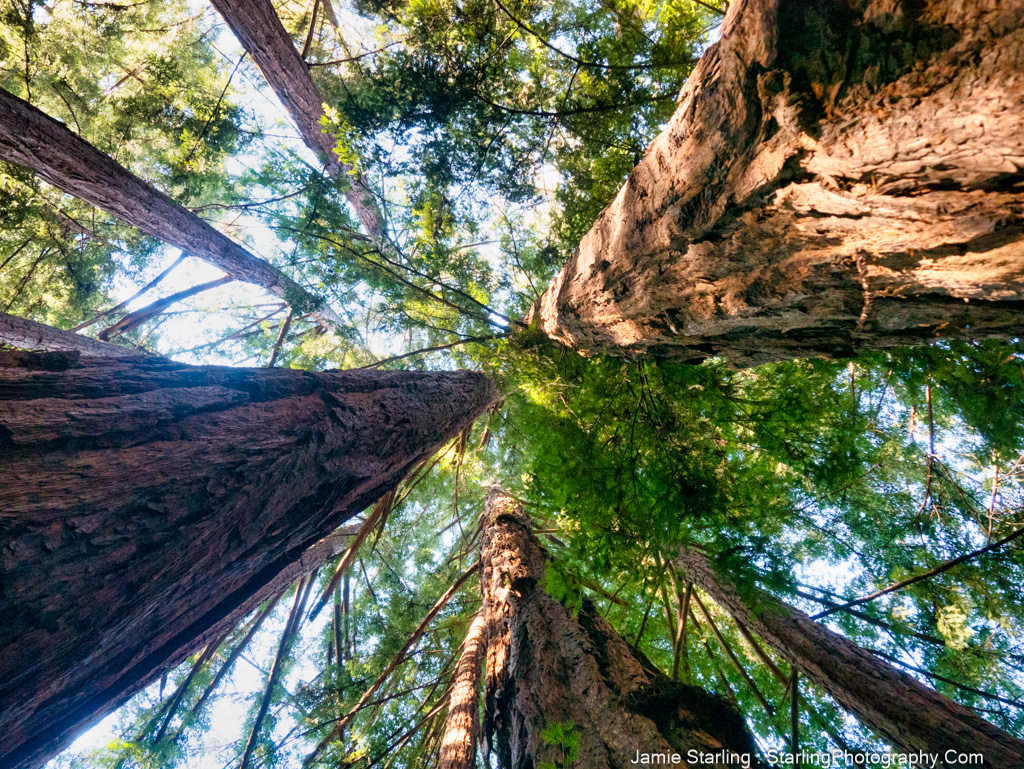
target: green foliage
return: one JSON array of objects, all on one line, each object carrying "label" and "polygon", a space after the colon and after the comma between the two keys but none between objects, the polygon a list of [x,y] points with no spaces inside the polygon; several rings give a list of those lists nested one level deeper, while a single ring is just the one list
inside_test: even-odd
[{"label": "green foliage", "polygon": [[578,752],[581,736],[580,732],[576,728],[575,724],[572,720],[562,723],[556,722],[548,725],[541,731],[541,738],[546,746],[557,748],[562,752],[560,758],[554,761],[543,760],[538,762],[538,769],[570,769],[574,767]]},{"label": "green foliage", "polygon": [[[148,324],[130,340],[194,363],[268,364],[301,368],[483,369],[500,380],[505,399],[461,440],[447,447],[363,547],[349,574],[344,653],[337,655],[333,601],[297,638],[256,745],[261,766],[295,766],[354,704],[403,646],[429,608],[479,553],[478,519],[485,487],[499,482],[522,499],[551,555],[544,588],[577,613],[585,597],[655,665],[734,701],[766,744],[784,745],[788,727],[781,711],[766,713],[705,622],[689,624],[686,651],[674,645],[682,584],[670,565],[681,544],[702,546],[755,610],[763,590],[811,613],[934,567],[1016,529],[1024,503],[1024,350],[1020,342],[948,343],[865,354],[851,361],[799,360],[735,372],[716,359],[695,367],[665,361],[581,357],[520,323],[672,112],[675,98],[718,17],[691,0],[511,1],[371,0],[335,5],[341,30],[317,18],[308,59],[341,160],[365,174],[384,214],[393,251],[368,240],[343,196],[350,180],[327,178],[278,113],[257,69],[244,59],[212,9],[182,0],[124,3],[11,1],[0,12],[0,85],[55,117],[126,166],[286,271],[344,319],[344,329],[323,330],[297,296],[269,297],[232,283],[227,307],[200,296]],[[825,621],[855,642],[916,666],[941,691],[1017,733],[1024,731],[1024,713],[978,691],[1012,700],[1024,697],[1024,554],[1009,547]],[[0,310],[70,328],[151,280],[168,254],[159,244],[12,166],[0,166]],[[247,625],[235,629],[189,687],[159,744],[148,727],[196,658],[122,709],[117,739],[70,765],[168,768],[214,758],[226,766],[240,757],[288,610],[281,603],[204,707],[192,710]],[[480,596],[470,580],[324,757],[335,765],[432,766],[447,679]],[[834,747],[819,725],[829,723],[857,748],[877,746],[874,736],[850,724],[826,694],[808,685],[801,726],[809,749]],[[761,692],[778,705],[785,690],[727,614],[705,600],[719,630]],[[300,50],[311,24],[311,3],[285,0],[276,9]],[[544,732],[562,767],[573,765],[580,738],[573,724],[552,724]],[[831,83],[827,60],[811,52],[806,69],[821,83]],[[334,566],[328,564],[316,580],[323,590]],[[290,309],[291,329],[275,348]]]}]

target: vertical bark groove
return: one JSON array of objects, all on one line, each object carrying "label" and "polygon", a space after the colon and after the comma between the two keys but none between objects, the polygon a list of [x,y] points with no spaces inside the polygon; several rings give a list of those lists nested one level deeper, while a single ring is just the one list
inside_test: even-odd
[{"label": "vertical bark groove", "polygon": [[[497,398],[491,381],[477,372],[325,372],[187,366],[162,359],[125,360],[0,351],[0,616],[0,766],[38,767],[87,723],[110,710],[160,673],[221,633],[227,623],[267,598],[267,585],[348,518],[398,483],[408,469],[462,430]],[[338,548],[328,540],[315,550],[325,559]],[[315,568],[306,558],[300,570]]]},{"label": "vertical bark groove", "polygon": [[448,712],[441,741],[439,769],[476,769],[476,750],[480,732],[479,711],[479,687],[481,679],[482,665],[486,649],[485,616],[482,610],[474,619],[467,633],[462,652],[455,671],[448,708]]},{"label": "vertical bark groove", "polygon": [[717,354],[740,366],[803,356],[848,356],[861,348],[923,343],[937,337],[1014,337],[1024,332],[1024,72],[1024,3],[993,0],[738,0],[731,4],[719,41],[708,50],[681,91],[677,112],[534,308],[534,319],[549,337],[584,352],[650,353],[694,362]]},{"label": "vertical bark groove", "polygon": [[637,754],[681,754],[684,760],[691,749],[705,755],[704,766],[729,767],[724,752],[754,755],[754,746],[742,718],[722,700],[695,687],[673,682],[615,632],[587,599],[577,615],[543,591],[546,553],[532,532],[529,519],[508,494],[496,488],[488,494],[485,513],[482,580],[488,642],[484,726],[485,747],[496,754],[498,769],[528,769],[542,760],[563,761],[562,747],[546,744],[541,734],[544,729],[571,721],[581,740],[575,765],[595,769],[635,767]]}]

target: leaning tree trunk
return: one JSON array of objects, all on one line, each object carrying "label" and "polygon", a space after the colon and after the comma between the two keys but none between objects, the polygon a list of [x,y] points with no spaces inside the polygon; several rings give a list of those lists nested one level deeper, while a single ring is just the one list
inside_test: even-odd
[{"label": "leaning tree trunk", "polygon": [[706,556],[692,549],[684,549],[677,563],[684,573],[735,618],[746,624],[806,676],[830,695],[845,709],[896,747],[909,752],[922,751],[940,755],[940,766],[956,766],[958,762],[942,763],[946,755],[981,754],[989,769],[1018,769],[1024,765],[1024,743],[966,708],[951,701],[853,643],[816,622],[799,610],[778,601],[763,592],[758,594],[756,611],[752,611],[730,582],[718,574]]},{"label": "leaning tree trunk", "polygon": [[328,175],[347,180],[349,187],[346,196],[371,240],[379,246],[387,246],[388,242],[380,210],[363,174],[340,159],[336,151],[336,139],[324,128],[325,114],[321,98],[306,65],[283,26],[270,0],[211,0],[212,4],[228,24],[234,34],[254,61],[296,125],[306,145],[315,152],[325,164]]},{"label": "leaning tree trunk", "polygon": [[675,115],[536,306],[533,319],[549,337],[585,352],[649,353],[691,361],[722,355],[738,367],[802,356],[849,356],[858,349],[922,343],[937,337],[1014,337],[1024,332],[1024,2],[1015,0],[737,0],[730,5],[719,42],[708,50],[683,88]]},{"label": "leaning tree trunk", "polygon": [[0,666],[0,767],[38,767],[86,726],[223,631],[226,624],[267,596],[267,584],[341,523],[396,485],[408,468],[460,432],[497,397],[492,384],[481,374],[469,372],[313,372],[188,366],[163,359],[97,359],[66,353],[0,352]]},{"label": "leaning tree trunk", "polygon": [[729,754],[745,755],[753,762],[754,745],[742,718],[721,699],[698,688],[670,681],[645,656],[619,636],[586,599],[577,615],[543,591],[546,553],[532,532],[529,519],[509,495],[495,487],[486,498],[482,567],[484,610],[487,620],[487,659],[484,732],[485,746],[497,755],[499,769],[527,769],[544,760],[560,765],[566,760],[561,746],[546,744],[541,731],[571,721],[580,741],[574,766],[596,769],[633,769],[644,754],[679,755],[691,765],[690,750],[702,754],[701,766],[736,766]]},{"label": "leaning tree trunk", "polygon": [[73,332],[57,329],[44,324],[4,313],[0,313],[0,345],[38,351],[76,351],[93,357],[134,358],[144,357],[144,353],[139,353],[129,349],[81,335]]},{"label": "leaning tree trunk", "polygon": [[469,628],[452,682],[447,715],[440,748],[439,769],[475,769],[477,748],[480,730],[479,713],[479,692],[483,660],[486,652],[486,618],[482,610],[474,619]]},{"label": "leaning tree trunk", "polygon": [[25,167],[50,184],[95,206],[161,240],[222,269],[233,278],[257,285],[331,324],[342,326],[341,320],[315,296],[272,265],[250,252],[91,145],[58,122],[0,87],[0,160]]}]

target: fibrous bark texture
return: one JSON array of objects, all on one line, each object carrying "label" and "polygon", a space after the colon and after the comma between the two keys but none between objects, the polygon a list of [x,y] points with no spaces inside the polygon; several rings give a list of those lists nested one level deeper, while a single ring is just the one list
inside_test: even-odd
[{"label": "fibrous bark texture", "polygon": [[1024,743],[966,708],[957,704],[810,618],[799,610],[761,593],[756,612],[740,597],[734,585],[718,574],[706,556],[691,549],[684,549],[677,563],[684,573],[736,619],[744,623],[811,680],[829,694],[845,709],[897,748],[910,752],[923,751],[940,755],[940,766],[957,766],[957,761],[947,764],[949,755],[980,754],[989,769],[1016,769],[1024,765]]},{"label": "fibrous bark texture", "polygon": [[921,343],[942,336],[972,338],[1019,336],[1024,330],[1024,2],[1017,0],[738,0],[730,5],[719,42],[706,52],[682,90],[677,112],[536,306],[533,315],[547,336],[584,352],[647,353],[691,361],[722,355],[738,366],[803,356],[847,356],[862,348]]},{"label": "fibrous bark texture", "polygon": [[[263,601],[275,579],[340,524],[397,484],[407,469],[461,431],[497,398],[489,379],[475,372],[326,372],[187,366],[163,359],[109,360],[62,353],[0,352],[0,674],[0,767],[39,767],[82,728],[226,629],[225,624]],[[337,549],[326,543],[318,549],[325,559]]]},{"label": "fibrous bark texture", "polygon": [[298,129],[306,145],[324,161],[328,176],[347,179],[349,187],[346,198],[355,211],[367,234],[378,245],[387,243],[383,220],[376,201],[363,175],[341,160],[335,150],[337,141],[323,127],[325,114],[321,98],[306,65],[283,26],[270,0],[211,0],[213,6],[219,12],[260,70]]},{"label": "fibrous bark texture", "polygon": [[440,752],[439,769],[476,769],[476,751],[480,732],[479,707],[479,695],[482,667],[486,649],[486,625],[484,612],[480,612],[474,619],[468,631],[454,676]]},{"label": "fibrous bark texture", "polygon": [[16,316],[0,313],[0,344],[21,349],[52,352],[67,351],[77,351],[85,355],[96,357],[125,358],[138,358],[143,356],[137,352],[75,333],[54,328],[50,326]]},{"label": "fibrous bark texture", "polygon": [[274,266],[250,252],[91,145],[58,122],[7,91],[0,89],[0,160],[23,166],[60,190],[77,197],[161,240],[222,269],[233,278],[260,286],[277,296],[303,304],[326,322],[341,325],[340,319],[314,296]]},{"label": "fibrous bark texture", "polygon": [[499,769],[529,769],[544,760],[560,765],[565,759],[562,746],[549,744],[541,737],[544,729],[571,722],[581,741],[574,766],[601,769],[635,768],[637,754],[680,754],[684,762],[692,749],[703,755],[702,766],[735,766],[734,753],[754,759],[754,745],[741,717],[721,699],[698,688],[669,681],[643,654],[623,640],[586,599],[577,616],[543,590],[546,553],[532,532],[530,521],[508,494],[496,488],[487,496],[482,565],[484,609],[487,620],[487,657],[484,725],[485,746],[496,754]]}]

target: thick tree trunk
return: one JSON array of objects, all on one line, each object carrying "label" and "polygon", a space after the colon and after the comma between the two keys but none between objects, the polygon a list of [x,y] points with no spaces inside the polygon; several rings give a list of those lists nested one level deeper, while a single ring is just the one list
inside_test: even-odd
[{"label": "thick tree trunk", "polygon": [[[615,632],[586,599],[577,615],[543,591],[546,553],[532,532],[530,521],[511,497],[495,488],[487,496],[482,566],[484,609],[487,620],[487,659],[484,732],[485,745],[497,755],[499,769],[526,769],[544,761],[565,762],[562,746],[546,744],[541,731],[571,721],[580,741],[574,766],[590,769],[634,769],[639,754],[679,755],[687,764],[718,767],[735,766],[728,753],[746,755],[754,761],[754,745],[741,717],[719,698],[694,687],[672,682]],[[691,750],[700,753],[704,760],[688,758]]]},{"label": "thick tree trunk", "polygon": [[731,4],[719,42],[704,55],[683,89],[675,115],[536,306],[535,318],[549,337],[585,352],[651,353],[694,362],[717,354],[739,366],[803,356],[847,356],[861,348],[923,343],[937,337],[1010,337],[1024,334],[1024,4],[1020,0],[738,0]]},{"label": "thick tree trunk", "polygon": [[52,352],[67,351],[76,351],[88,356],[110,358],[140,358],[145,356],[134,351],[75,333],[54,328],[50,326],[0,312],[0,344],[21,349]]},{"label": "thick tree trunk", "polygon": [[324,163],[329,176],[348,179],[349,188],[345,197],[354,209],[368,236],[379,246],[386,245],[388,241],[377,202],[363,175],[341,160],[335,151],[336,139],[324,130],[322,121],[325,117],[322,101],[306,65],[280,21],[270,0],[211,0],[212,5],[219,12],[258,67],[297,127],[306,145],[316,153]]},{"label": "thick tree trunk", "polygon": [[[267,586],[338,525],[395,486],[408,469],[462,430],[497,398],[492,383],[478,373],[327,372],[187,366],[162,359],[109,360],[54,353],[0,352],[0,629],[0,767],[38,767],[85,726],[226,629],[227,624],[268,596]],[[331,544],[320,544],[323,558],[337,551]]]},{"label": "thick tree trunk", "polygon": [[759,595],[757,610],[753,612],[729,581],[717,574],[707,557],[697,551],[684,549],[677,563],[685,574],[734,617],[748,626],[805,675],[830,695],[845,709],[897,748],[910,752],[923,751],[940,755],[939,766],[957,766],[959,762],[948,757],[980,753],[989,769],[1018,769],[1024,765],[1024,743],[969,710],[951,701],[795,609],[763,593]]},{"label": "thick tree trunk", "polygon": [[157,238],[222,269],[233,278],[260,286],[306,311],[315,310],[315,314],[326,322],[341,326],[341,320],[316,297],[271,264],[256,256],[131,172],[56,121],[7,91],[0,89],[0,160],[23,166],[54,186],[95,206]]},{"label": "thick tree trunk", "polygon": [[462,652],[454,676],[440,752],[439,769],[476,769],[476,751],[480,732],[479,713],[479,692],[483,662],[486,650],[486,624],[484,612],[480,612],[474,619],[467,633]]}]

